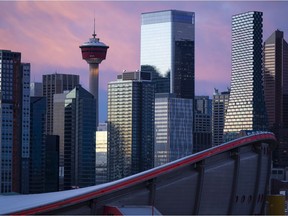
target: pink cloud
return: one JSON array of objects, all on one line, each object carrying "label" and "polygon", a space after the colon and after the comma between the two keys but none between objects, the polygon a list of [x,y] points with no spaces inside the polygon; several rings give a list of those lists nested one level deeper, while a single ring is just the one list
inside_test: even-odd
[{"label": "pink cloud", "polygon": [[[259,10],[264,12],[264,35],[268,36],[277,28],[288,30],[284,21],[288,10],[286,2],[196,2],[159,2],[106,2],[102,1],[88,2],[40,2],[23,1],[19,2],[0,2],[1,11],[0,16],[0,49],[7,49],[21,52],[23,61],[32,63],[32,76],[41,80],[41,75],[45,73],[52,73],[59,69],[61,73],[72,73],[81,74],[81,81],[87,85],[88,66],[86,62],[82,60],[79,46],[91,36],[93,29],[94,10],[95,10],[96,32],[101,41],[110,46],[106,60],[100,64],[100,87],[106,90],[108,82],[116,79],[116,75],[124,69],[133,70],[139,69],[140,57],[140,33],[141,13],[151,11],[174,9],[194,11],[196,16],[196,79],[202,82],[212,82],[216,86],[230,83],[231,59],[231,18],[233,14],[253,10]],[[211,95],[214,90],[211,86]]]}]

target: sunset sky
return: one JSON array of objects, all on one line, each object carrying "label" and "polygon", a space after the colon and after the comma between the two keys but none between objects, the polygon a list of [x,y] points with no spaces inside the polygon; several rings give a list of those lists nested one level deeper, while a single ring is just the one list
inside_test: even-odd
[{"label": "sunset sky", "polygon": [[274,30],[279,29],[283,31],[286,39],[288,34],[288,1],[258,1],[254,2],[246,1],[180,1],[89,1],[85,2],[69,1],[50,2],[36,1],[19,1],[9,2],[0,2],[0,49],[6,49],[22,53],[22,62],[31,62],[31,82],[42,82],[42,74],[63,73],[80,74],[80,83],[88,90],[88,65],[81,57],[79,46],[90,38],[93,31],[93,21],[95,13],[96,27],[96,33],[100,40],[109,46],[107,59],[100,64],[100,115],[100,121],[105,121],[107,117],[107,82],[116,80],[116,75],[121,73],[124,69],[128,70],[135,70],[140,68],[140,33],[141,13],[146,12],[173,9],[190,11],[195,12],[195,21],[196,65],[195,70],[197,95],[212,95],[215,87],[222,91],[230,86],[231,68],[231,17],[236,14],[255,10],[263,12],[263,41],[267,39]]}]

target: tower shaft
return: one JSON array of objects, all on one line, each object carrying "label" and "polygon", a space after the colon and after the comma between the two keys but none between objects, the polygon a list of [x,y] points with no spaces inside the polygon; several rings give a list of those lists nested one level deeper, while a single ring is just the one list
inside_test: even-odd
[{"label": "tower shaft", "polygon": [[99,77],[99,64],[95,63],[90,63],[89,66],[89,91],[94,97],[96,101],[96,122],[98,126],[99,120],[99,105],[98,101],[99,95],[98,95]]}]

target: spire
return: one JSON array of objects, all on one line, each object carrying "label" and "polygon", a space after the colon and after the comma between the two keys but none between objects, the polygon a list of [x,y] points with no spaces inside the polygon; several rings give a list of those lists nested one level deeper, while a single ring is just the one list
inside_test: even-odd
[{"label": "spire", "polygon": [[96,36],[95,29],[95,14],[94,17],[94,31],[92,35],[95,39]]}]

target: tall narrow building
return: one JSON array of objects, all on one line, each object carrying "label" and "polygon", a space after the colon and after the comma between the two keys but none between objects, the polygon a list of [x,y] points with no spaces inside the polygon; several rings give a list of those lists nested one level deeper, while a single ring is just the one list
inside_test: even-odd
[{"label": "tall narrow building", "polygon": [[286,167],[288,166],[288,45],[284,38],[284,32],[277,30],[270,35],[270,36],[264,43],[264,87],[265,99],[269,125],[269,129],[274,132],[279,142],[279,144],[274,152],[273,159],[275,166]]},{"label": "tall narrow building", "polygon": [[108,175],[110,181],[122,178],[151,168],[153,167],[154,153],[154,85],[151,81],[150,73],[136,71],[134,72],[125,72],[121,75],[119,75],[117,81],[110,82],[108,85],[108,163]]},{"label": "tall narrow building", "polygon": [[195,17],[194,12],[190,12],[174,10],[167,10],[161,11],[142,13],[141,33],[141,70],[148,67],[153,70],[153,73],[157,73],[159,76],[153,75],[153,78],[157,77],[156,87],[157,93],[169,93],[166,83],[170,78],[170,93],[174,93],[176,97],[193,99],[195,88],[194,82],[195,68]]},{"label": "tall narrow building", "polygon": [[0,193],[7,193],[11,192],[24,193],[29,193],[29,160],[30,154],[29,152],[30,140],[30,64],[26,63],[21,63],[21,53],[7,50],[0,50],[0,129]]},{"label": "tall narrow building", "polygon": [[77,75],[65,74],[60,74],[54,73],[56,74],[50,74],[44,75],[42,76],[43,90],[43,96],[47,98],[47,115],[46,130],[46,134],[52,135],[53,133],[53,95],[56,94],[62,93],[66,90],[72,90],[75,86],[79,84],[79,76]]},{"label": "tall narrow building", "polygon": [[96,121],[95,122],[96,114],[96,109],[95,111],[96,101],[93,95],[84,89],[81,85],[78,85],[66,95],[65,106],[64,146],[64,189],[68,189],[85,187],[95,185],[95,143]]},{"label": "tall narrow building", "polygon": [[264,98],[262,67],[262,19],[262,12],[253,11],[232,16],[232,64],[231,89],[228,109],[225,121],[224,131],[225,135],[225,141],[226,141],[236,138],[242,130],[250,130],[254,131],[267,129],[267,121]]},{"label": "tall narrow building", "polygon": [[213,95],[212,106],[212,142],[213,146],[221,145],[224,141],[223,136],[223,132],[224,128],[225,118],[227,111],[229,102],[230,90],[226,91],[220,93],[216,88],[215,91]]}]

